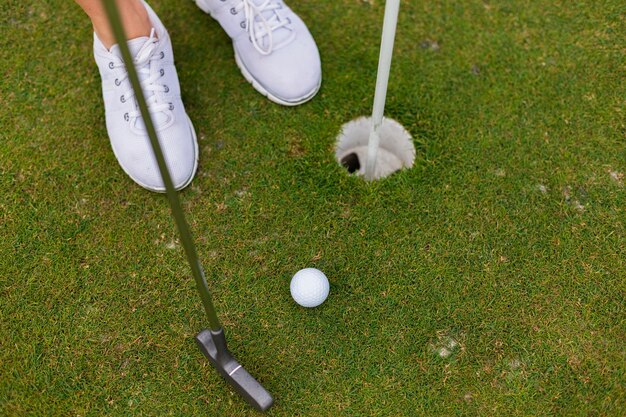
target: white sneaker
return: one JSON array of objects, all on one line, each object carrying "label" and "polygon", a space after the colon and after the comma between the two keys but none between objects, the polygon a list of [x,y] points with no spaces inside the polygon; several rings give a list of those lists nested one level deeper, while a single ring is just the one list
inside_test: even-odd
[{"label": "white sneaker", "polygon": [[303,21],[281,0],[195,0],[196,4],[204,11],[217,20],[233,41],[236,61],[242,73],[255,89],[265,95],[271,100],[280,104],[290,106],[301,104],[311,99],[319,90],[321,82],[321,66],[319,53],[314,40]]},{"label": "white sneaker", "polygon": [[[128,45],[135,62],[146,99],[175,188],[180,190],[190,183],[197,169],[198,155],[198,148],[195,131],[182,103],[171,43],[166,29],[152,9],[144,3],[153,27],[150,36],[138,38],[128,41]],[[94,56],[101,75],[107,128],[113,151],[121,167],[137,184],[151,191],[165,192],[164,185],[137,103],[118,45],[114,45],[110,50],[106,49],[94,33]]]}]

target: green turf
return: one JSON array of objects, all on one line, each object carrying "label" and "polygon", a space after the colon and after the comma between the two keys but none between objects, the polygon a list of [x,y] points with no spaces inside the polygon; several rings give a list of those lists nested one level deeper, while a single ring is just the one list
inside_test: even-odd
[{"label": "green turf", "polygon": [[[334,140],[343,123],[370,112],[384,2],[351,0],[289,2],[311,27],[323,57],[324,84],[316,99],[298,108],[284,108],[267,101],[247,84],[236,67],[230,43],[217,24],[186,0],[155,0],[151,3],[171,32],[185,104],[197,131],[201,152],[198,176],[181,195],[234,354],[277,398],[269,416],[532,416],[618,416],[626,409],[625,239],[626,173],[624,42],[626,31],[623,1],[406,1],[402,4],[386,114],[400,121],[415,137],[417,166],[372,185],[350,176],[333,159]],[[108,143],[88,20],[71,0],[4,1],[0,5],[0,190],[0,416],[256,416],[219,377],[197,350],[192,337],[207,324],[164,198],[135,186],[118,166]],[[320,268],[331,278],[331,296],[322,307],[306,311],[293,303],[287,289],[292,273],[309,266]]]}]

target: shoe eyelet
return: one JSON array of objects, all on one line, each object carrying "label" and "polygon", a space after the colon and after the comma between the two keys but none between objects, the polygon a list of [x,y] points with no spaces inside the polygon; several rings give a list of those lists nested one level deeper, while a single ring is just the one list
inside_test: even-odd
[{"label": "shoe eyelet", "polygon": [[236,9],[235,8],[231,8],[230,11],[230,12],[232,15],[236,15],[237,13]]},{"label": "shoe eyelet", "polygon": [[169,110],[174,110],[174,106],[173,103],[169,103]]},{"label": "shoe eyelet", "polygon": [[160,59],[163,59],[165,56],[164,52],[162,50],[160,53]]},{"label": "shoe eyelet", "polygon": [[290,18],[288,16],[286,19],[288,24],[290,25],[292,23]]},{"label": "shoe eyelet", "polygon": [[160,71],[159,71],[161,76],[165,75],[164,74],[164,69],[160,69]]},{"label": "shoe eyelet", "polygon": [[110,61],[108,65],[110,69],[114,69],[114,62]]},{"label": "shoe eyelet", "polygon": [[120,86],[121,82],[120,83],[119,79],[115,79],[115,84],[116,86]]},{"label": "shoe eyelet", "polygon": [[170,91],[169,87],[166,85],[164,85],[164,90],[165,88],[164,92],[167,93]]},{"label": "shoe eyelet", "polygon": [[120,98],[120,101],[123,103],[125,103],[126,100],[123,94]]},{"label": "shoe eyelet", "polygon": [[246,23],[247,22],[243,21],[240,23],[240,27],[243,29],[247,28],[246,27]]},{"label": "shoe eyelet", "polygon": [[129,114],[127,113],[124,114],[124,119],[125,121],[129,121]]}]

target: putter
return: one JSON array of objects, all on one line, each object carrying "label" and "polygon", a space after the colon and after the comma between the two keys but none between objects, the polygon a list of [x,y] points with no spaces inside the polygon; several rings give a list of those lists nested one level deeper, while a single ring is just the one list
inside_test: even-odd
[{"label": "putter", "polygon": [[167,196],[192,273],[209,322],[209,328],[200,332],[195,339],[200,350],[209,360],[224,379],[252,406],[260,411],[265,411],[273,404],[273,398],[265,388],[236,361],[227,348],[224,332],[213,304],[202,266],[199,260],[190,230],[183,213],[177,193],[173,185],[169,171],[148,109],[135,66],[126,42],[126,38],[117,7],[114,0],[102,0],[112,30],[121,52],[140,110],[166,190]]}]

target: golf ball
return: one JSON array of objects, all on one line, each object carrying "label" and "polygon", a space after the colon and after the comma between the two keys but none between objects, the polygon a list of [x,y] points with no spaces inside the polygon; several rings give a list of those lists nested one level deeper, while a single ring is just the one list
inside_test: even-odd
[{"label": "golf ball", "polygon": [[293,298],[298,304],[304,307],[314,307],[318,306],[324,302],[328,296],[330,287],[329,282],[324,273],[317,269],[313,268],[306,268],[297,272],[293,277],[290,284],[290,291]]}]

